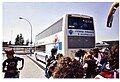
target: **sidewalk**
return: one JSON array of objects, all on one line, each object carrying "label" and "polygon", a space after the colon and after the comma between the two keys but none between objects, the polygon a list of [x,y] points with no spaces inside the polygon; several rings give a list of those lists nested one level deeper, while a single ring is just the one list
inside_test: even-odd
[{"label": "sidewalk", "polygon": [[24,56],[25,62],[25,64],[23,70],[21,70],[20,77],[21,78],[46,78],[44,75],[44,70],[42,69],[37,65],[30,59],[26,56]]},{"label": "sidewalk", "polygon": [[[36,58],[34,54],[30,55],[32,56],[28,55],[27,56],[31,58],[32,58],[32,59],[40,64],[45,68],[47,66],[45,64],[41,62],[36,60]],[[40,60],[44,61],[44,58],[42,57],[41,56]]]}]

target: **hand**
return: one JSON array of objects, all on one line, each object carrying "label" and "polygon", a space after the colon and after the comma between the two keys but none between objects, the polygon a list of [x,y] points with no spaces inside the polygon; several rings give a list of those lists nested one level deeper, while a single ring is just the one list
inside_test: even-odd
[{"label": "hand", "polygon": [[20,67],[19,70],[22,70],[23,68],[24,67]]},{"label": "hand", "polygon": [[3,70],[2,72],[7,72],[7,70]]}]

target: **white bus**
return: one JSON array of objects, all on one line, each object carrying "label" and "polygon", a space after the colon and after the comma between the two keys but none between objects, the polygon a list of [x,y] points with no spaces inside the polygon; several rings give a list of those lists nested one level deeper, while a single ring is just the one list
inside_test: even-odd
[{"label": "white bus", "polygon": [[83,49],[94,48],[95,46],[95,33],[94,26],[93,17],[87,16],[88,15],[71,14],[66,14],[56,22],[43,31],[37,35],[36,34],[35,43],[35,54],[38,55],[43,56],[51,54],[51,49],[55,47],[56,48],[58,49],[58,53],[62,53],[65,56],[74,57],[76,52],[80,49],[81,49],[85,48]]}]

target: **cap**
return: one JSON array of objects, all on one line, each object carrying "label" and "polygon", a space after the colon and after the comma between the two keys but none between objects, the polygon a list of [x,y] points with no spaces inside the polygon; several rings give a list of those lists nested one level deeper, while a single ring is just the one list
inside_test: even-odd
[{"label": "cap", "polygon": [[6,54],[9,55],[14,55],[15,53],[13,49],[9,49],[11,50],[5,50]]}]

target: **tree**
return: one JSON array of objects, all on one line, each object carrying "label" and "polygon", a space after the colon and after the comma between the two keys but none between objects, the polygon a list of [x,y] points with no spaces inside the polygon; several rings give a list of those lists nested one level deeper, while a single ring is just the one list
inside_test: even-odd
[{"label": "tree", "polygon": [[29,43],[29,40],[26,40],[26,45],[30,44]]},{"label": "tree", "polygon": [[15,45],[19,45],[20,44],[19,41],[19,34],[18,34],[15,40]]},{"label": "tree", "polygon": [[9,41],[9,45],[11,45],[11,41]]},{"label": "tree", "polygon": [[18,34],[15,40],[15,45],[24,45],[24,39],[21,33],[20,35]]},{"label": "tree", "polygon": [[22,34],[20,34],[20,45],[23,45],[24,43],[24,37],[23,39]]}]

